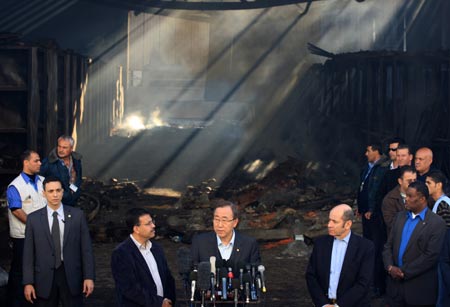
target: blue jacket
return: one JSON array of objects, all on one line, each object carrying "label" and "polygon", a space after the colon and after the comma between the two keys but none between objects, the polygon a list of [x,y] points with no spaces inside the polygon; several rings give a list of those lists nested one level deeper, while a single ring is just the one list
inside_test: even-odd
[{"label": "blue jacket", "polygon": [[62,202],[65,205],[74,206],[81,193],[80,189],[82,182],[82,166],[81,161],[82,155],[73,151],[72,154],[73,166],[77,175],[76,183],[74,183],[78,188],[77,192],[72,192],[69,187],[70,187],[70,178],[69,173],[67,168],[57,155],[56,148],[54,148],[50,153],[48,157],[43,160],[40,171],[40,175],[45,177],[52,176],[59,178],[63,184],[64,192]]}]

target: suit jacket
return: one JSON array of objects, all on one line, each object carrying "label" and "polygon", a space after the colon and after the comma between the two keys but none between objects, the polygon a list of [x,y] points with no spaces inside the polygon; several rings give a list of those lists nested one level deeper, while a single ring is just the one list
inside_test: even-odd
[{"label": "suit jacket", "polygon": [[[373,243],[369,240],[357,235],[352,232],[350,238],[343,263],[338,285],[337,294],[337,305],[346,307],[369,306],[370,304],[369,290],[373,277],[375,255]],[[314,247],[306,271],[306,279],[309,292],[315,306],[320,307],[329,303],[328,294],[331,260],[334,237],[328,235],[317,238],[314,243]]]},{"label": "suit jacket", "polygon": [[450,306],[450,229],[447,228],[445,239],[442,250],[440,255],[439,266],[441,277],[439,281],[441,283],[439,289],[439,303],[438,307]]},{"label": "suit jacket", "polygon": [[[48,298],[50,293],[53,281],[55,257],[54,252],[53,242],[50,231],[46,206],[45,207],[30,214],[27,219],[24,245],[23,262],[23,285],[33,284],[35,288],[37,296],[44,298]],[[64,214],[64,229],[62,250],[63,254],[63,263],[69,288],[72,295],[81,295],[83,288],[83,281],[86,279],[95,279],[94,259],[89,231],[83,212],[79,209],[68,206],[63,206]]]},{"label": "suit jacket", "polygon": [[[438,259],[441,249],[446,229],[444,220],[429,210],[427,210],[424,220],[419,222],[416,226],[411,236],[403,256],[403,266],[399,268],[404,272],[404,279],[399,281],[388,278],[387,291],[388,296],[392,298],[399,298],[403,294],[403,300],[410,304],[423,305],[430,305],[436,303],[438,284],[437,269]],[[383,259],[386,270],[391,265],[398,266],[398,257],[403,228],[407,218],[407,212],[399,212],[396,216],[393,225],[383,252]]]},{"label": "suit jacket", "polygon": [[382,212],[384,221],[386,226],[387,233],[389,236],[395,216],[398,212],[406,210],[403,199],[400,193],[400,187],[398,186],[391,190],[384,198],[382,204]]},{"label": "suit jacket", "polygon": [[[230,257],[226,263],[226,267],[232,267],[234,275],[238,275],[239,271],[239,268],[247,264],[253,264],[258,265],[261,261],[259,249],[257,242],[254,238],[249,237],[242,234],[235,230],[235,239],[233,249]],[[195,236],[192,241],[191,252],[192,260],[194,264],[205,261],[209,262],[211,256],[215,256],[219,263],[223,262],[220,252],[217,245],[217,237],[215,231],[201,234]],[[221,267],[220,263],[217,267]]]},{"label": "suit jacket", "polygon": [[[157,295],[157,288],[147,264],[144,258],[135,243],[129,237],[116,247],[112,253],[111,264],[112,272],[116,285],[116,291],[119,303],[119,306],[135,306],[158,307],[162,305],[163,298]],[[151,251],[156,261],[162,284],[165,298],[171,299],[174,304],[176,299],[175,288],[175,281],[170,271],[162,248],[158,243],[152,242]]]},{"label": "suit jacket", "polygon": [[383,156],[375,163],[370,172],[366,178],[366,174],[368,171],[368,166],[366,166],[360,175],[360,189],[357,198],[358,209],[359,213],[364,213],[369,211],[376,215],[381,215],[381,205],[382,197],[378,194],[379,187],[384,176],[388,169],[387,158]]}]

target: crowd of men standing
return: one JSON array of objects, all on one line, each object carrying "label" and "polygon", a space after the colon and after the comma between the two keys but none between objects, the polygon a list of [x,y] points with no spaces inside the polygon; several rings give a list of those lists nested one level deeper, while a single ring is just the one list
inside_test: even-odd
[{"label": "crowd of men standing", "polygon": [[446,196],[447,180],[443,172],[433,167],[433,152],[429,147],[418,148],[414,155],[410,147],[400,137],[388,141],[388,156],[383,155],[382,145],[378,143],[369,143],[366,148],[367,164],[361,172],[359,189],[357,195],[357,208],[356,213],[362,220],[362,237],[353,234],[351,230],[354,218],[352,208],[344,204],[336,206],[330,213],[328,228],[329,235],[316,240],[307,270],[306,277],[309,291],[316,306],[366,306],[370,304],[370,297],[384,297],[387,306],[393,307],[414,306],[450,306],[450,198]]},{"label": "crowd of men standing", "polygon": [[376,297],[386,294],[387,300],[390,306],[445,306],[450,306],[450,288],[443,289],[448,282],[450,271],[443,271],[446,257],[443,243],[450,226],[450,200],[445,194],[447,179],[441,171],[433,167],[433,151],[425,146],[417,149],[414,155],[410,147],[400,137],[388,141],[388,157],[383,155],[382,145],[377,143],[368,144],[366,150],[367,164],[362,171],[357,201],[357,212],[362,218],[363,236],[373,242],[375,250],[375,258],[372,289]]}]

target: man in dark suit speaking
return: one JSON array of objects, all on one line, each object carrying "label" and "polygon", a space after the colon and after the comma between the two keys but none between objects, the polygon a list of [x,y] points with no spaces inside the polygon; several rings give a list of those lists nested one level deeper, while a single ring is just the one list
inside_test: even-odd
[{"label": "man in dark suit speaking", "polygon": [[43,194],[47,201],[47,206],[30,214],[27,219],[24,245],[23,266],[23,275],[24,293],[26,300],[39,306],[58,306],[60,300],[64,306],[83,306],[82,292],[87,297],[93,292],[95,275],[94,266],[94,259],[88,227],[83,212],[79,209],[68,206],[64,206],[61,202],[63,194],[62,182],[57,177],[47,177],[43,182]]},{"label": "man in dark suit speaking", "polygon": [[191,251],[192,260],[194,264],[206,261],[210,261],[210,257],[214,256],[218,262],[218,267],[222,267],[225,260],[226,266],[231,267],[234,273],[238,276],[240,267],[247,264],[251,264],[258,265],[261,261],[259,249],[256,239],[244,235],[235,230],[239,222],[237,206],[231,202],[222,200],[217,203],[214,211],[213,222],[213,226],[214,232],[203,233],[194,237],[192,242]]},{"label": "man in dark suit speaking", "polygon": [[399,212],[396,216],[387,242],[384,247],[383,258],[385,268],[389,275],[387,287],[387,295],[391,301],[389,306],[435,306],[438,292],[438,260],[446,230],[445,221],[428,209],[427,204],[429,193],[425,183],[417,181],[410,184],[406,193],[405,212]]},{"label": "man in dark suit speaking", "polygon": [[155,237],[155,222],[148,211],[142,208],[132,208],[127,213],[126,220],[126,224],[131,233],[129,237],[115,248],[112,254],[111,264],[112,272],[116,285],[116,289],[119,306],[171,307],[175,302],[175,282],[170,271],[161,246],[157,243],[150,240]]},{"label": "man in dark suit speaking", "polygon": [[308,289],[314,304],[318,307],[324,306],[329,307],[338,306],[345,307],[368,306],[370,305],[369,289],[373,278],[374,256],[374,247],[372,242],[351,232],[354,215],[351,207],[345,204],[342,204],[335,207],[331,210],[329,215],[328,230],[329,235],[317,238],[314,243],[314,247],[306,272],[306,278]]}]

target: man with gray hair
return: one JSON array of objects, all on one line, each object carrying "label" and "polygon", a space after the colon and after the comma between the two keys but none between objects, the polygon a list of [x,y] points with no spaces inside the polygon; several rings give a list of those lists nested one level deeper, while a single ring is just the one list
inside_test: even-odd
[{"label": "man with gray hair", "polygon": [[305,275],[309,292],[315,306],[323,306],[327,307],[340,306],[351,307],[353,306],[370,306],[370,287],[373,277],[375,256],[373,243],[369,240],[353,233],[351,229],[353,223],[354,215],[351,207],[346,204],[339,204],[330,211],[328,225],[328,235],[320,237],[314,240],[314,246]]},{"label": "man with gray hair", "polygon": [[48,157],[43,160],[42,163],[40,174],[45,177],[52,176],[59,178],[63,183],[64,193],[62,201],[64,205],[75,206],[80,194],[80,189],[82,182],[82,173],[81,154],[73,151],[75,142],[71,136],[67,135],[63,135],[58,138],[57,147],[50,152]]}]

